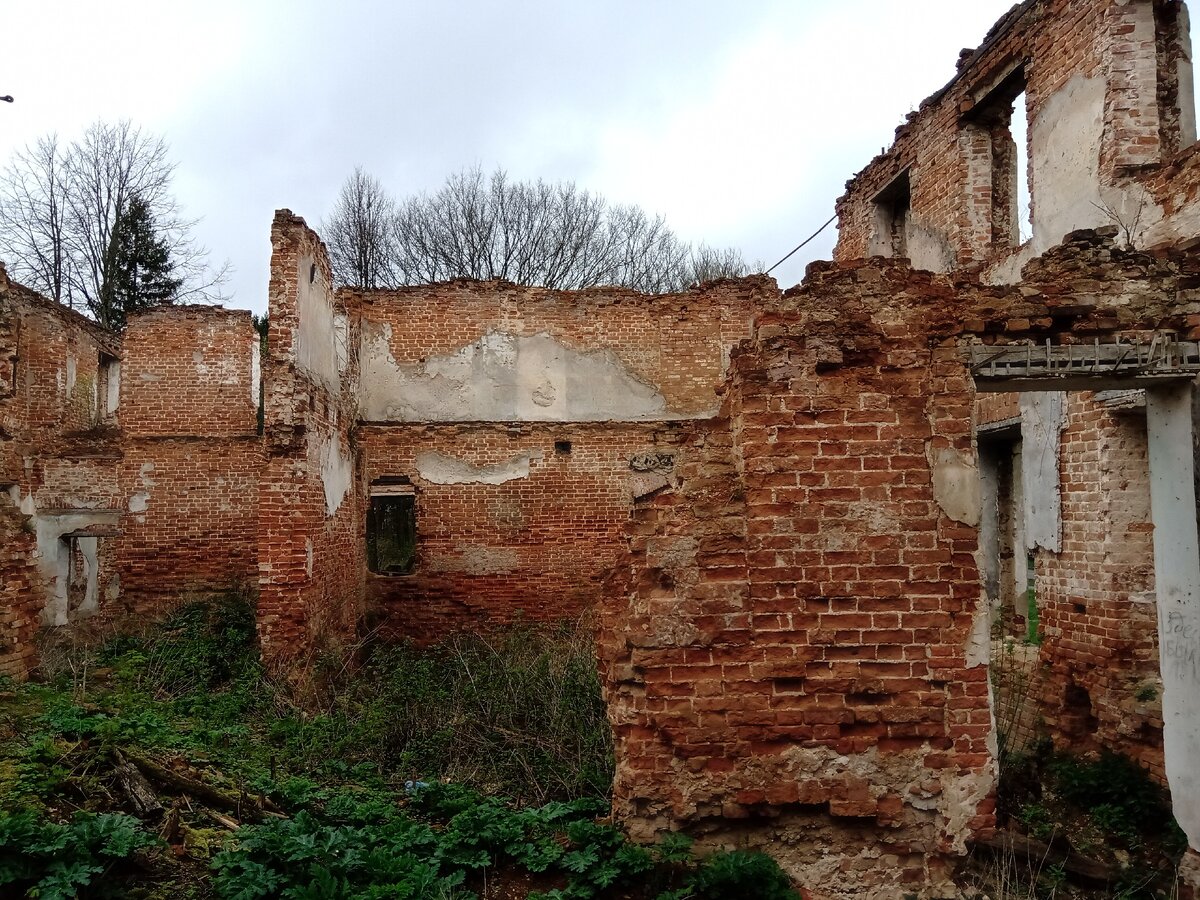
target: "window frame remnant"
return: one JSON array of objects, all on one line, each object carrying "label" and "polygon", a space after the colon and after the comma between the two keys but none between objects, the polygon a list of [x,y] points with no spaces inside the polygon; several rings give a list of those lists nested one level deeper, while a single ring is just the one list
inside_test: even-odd
[{"label": "window frame remnant", "polygon": [[385,477],[372,482],[369,489],[366,529],[366,550],[368,569],[372,574],[387,576],[404,576],[412,574],[416,560],[417,531],[416,522],[416,489],[406,477]]}]

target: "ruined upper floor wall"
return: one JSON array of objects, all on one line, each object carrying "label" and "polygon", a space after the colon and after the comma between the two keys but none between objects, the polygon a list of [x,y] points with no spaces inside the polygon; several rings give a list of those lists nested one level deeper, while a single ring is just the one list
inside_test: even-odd
[{"label": "ruined upper floor wall", "polygon": [[[1195,125],[1187,9],[1177,0],[1027,0],[998,21],[979,48],[960,57],[957,74],[944,88],[925,100],[897,131],[895,143],[847,184],[847,193],[838,201],[839,239],[834,256],[841,261],[872,256],[908,256],[916,267],[938,272],[980,266],[987,281],[1016,282],[1024,263],[1056,245],[1072,230],[1114,225],[1135,245],[1177,244],[1195,235],[1194,164]],[[1028,172],[1032,237],[1019,234],[1018,148],[1012,137],[1013,102],[1024,92],[1029,137],[1023,153]]]},{"label": "ruined upper floor wall", "polygon": [[342,292],[348,304],[358,307],[362,318],[360,419],[376,422],[531,421],[653,421],[704,417],[714,413],[731,348],[748,335],[753,311],[762,298],[778,293],[774,282],[766,277],[714,282],[681,294],[651,296],[616,287],[564,292],[497,282],[459,281],[392,291]]},{"label": "ruined upper floor wall", "polygon": [[79,314],[8,279],[0,267],[0,440],[50,446],[63,433],[85,430],[110,418],[109,383],[121,354],[121,339]]},{"label": "ruined upper floor wall", "polygon": [[131,317],[124,335],[120,421],[126,434],[142,436],[206,436],[255,434],[259,391],[259,342],[248,312],[201,306],[164,306]]}]

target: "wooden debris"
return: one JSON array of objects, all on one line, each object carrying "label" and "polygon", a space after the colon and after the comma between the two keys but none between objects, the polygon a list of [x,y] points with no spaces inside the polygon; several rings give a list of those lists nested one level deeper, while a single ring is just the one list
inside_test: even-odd
[{"label": "wooden debris", "polygon": [[127,751],[130,761],[152,781],[173,792],[192,797],[210,807],[227,811],[243,819],[258,821],[268,817],[285,818],[281,813],[265,809],[251,796],[226,790],[186,773],[170,768],[147,757]]},{"label": "wooden debris", "polygon": [[163,814],[163,806],[153,788],[136,766],[129,762],[119,750],[114,749],[111,754],[115,763],[114,772],[116,784],[129,801],[136,815],[142,818],[156,818]]},{"label": "wooden debris", "polygon": [[204,810],[208,816],[231,831],[236,831],[241,827],[239,822],[220,814],[210,809]]}]

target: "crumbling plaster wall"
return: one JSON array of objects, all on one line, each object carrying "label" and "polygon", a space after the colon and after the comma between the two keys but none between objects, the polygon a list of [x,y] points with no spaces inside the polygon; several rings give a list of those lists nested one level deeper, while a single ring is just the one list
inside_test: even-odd
[{"label": "crumbling plaster wall", "polygon": [[748,333],[753,308],[778,292],[772,279],[754,278],[714,282],[678,295],[650,296],[619,288],[558,292],[501,283],[454,282],[395,291],[341,291],[340,299],[361,313],[362,385],[357,432],[366,482],[407,477],[416,489],[417,556],[411,575],[367,575],[367,595],[374,622],[390,634],[426,639],[463,627],[488,627],[521,619],[543,621],[576,618],[599,602],[602,574],[620,553],[620,535],[634,496],[662,488],[673,464],[673,442],[680,422],[713,414],[732,347]]},{"label": "crumbling plaster wall", "polygon": [[[118,519],[115,462],[119,457],[105,403],[107,373],[100,361],[119,355],[119,340],[82,316],[10,281],[0,268],[0,320],[4,320],[4,384],[0,392],[0,485],[4,490],[0,503],[11,504],[13,533],[6,567],[13,578],[4,598],[17,620],[38,624],[61,624],[96,613],[101,595],[116,577],[110,559],[98,553],[98,539],[83,535],[112,533]],[[31,631],[18,629],[12,654],[20,660],[17,675],[34,663]],[[76,565],[86,567],[86,587],[72,602],[68,583],[72,573],[70,536],[78,535]]]},{"label": "crumbling plaster wall", "polygon": [[324,245],[300,217],[281,209],[273,222],[268,351],[263,363],[265,463],[258,494],[259,636],[267,663],[299,673],[316,652],[347,642],[361,617],[364,582],[363,496],[352,437],[358,402],[358,317],[332,293],[332,275]]},{"label": "crumbling plaster wall", "polygon": [[455,282],[390,291],[343,292],[348,302],[362,306],[362,385],[359,417],[368,422],[530,421],[630,421],[693,418],[711,415],[718,405],[716,390],[724,373],[730,348],[747,335],[751,312],[758,299],[777,290],[772,279],[758,278],[713,282],[682,294],[653,296],[613,287],[567,292],[522,287],[505,282]]},{"label": "crumbling plaster wall", "polygon": [[[1187,14],[1181,2],[1140,0],[1028,0],[998,21],[979,48],[960,57],[957,74],[945,87],[922,102],[897,131],[895,144],[847,183],[847,193],[838,201],[839,239],[834,257],[844,260],[889,253],[880,243],[881,217],[875,198],[904,171],[911,184],[911,208],[908,213],[909,253],[915,266],[942,272],[981,264],[987,280],[1003,284],[1019,281],[1021,267],[1077,229],[1118,225],[1123,238],[1141,246],[1166,245],[1197,234],[1196,205],[1177,203],[1180,192],[1195,192],[1194,129],[1180,108],[1189,98]],[[1023,70],[1027,109],[1032,238],[1019,245],[998,222],[1008,204],[992,174],[996,161],[991,132],[978,120],[1008,73]]]},{"label": "crumbling plaster wall", "polygon": [[[58,627],[95,615],[158,614],[192,594],[247,585],[256,575],[256,496],[261,457],[256,429],[257,388],[253,374],[257,344],[248,314],[207,307],[163,307],[132,318],[123,336],[109,333],[70,310],[0,277],[0,358],[6,361],[0,393],[0,479],[12,529],[0,571],[10,614],[18,621]],[[22,624],[17,631],[14,669],[33,665],[32,630]]]},{"label": "crumbling plaster wall", "polygon": [[[673,485],[638,503],[628,529],[630,545],[603,605],[601,656],[617,751],[615,810],[638,837],[680,827],[714,844],[754,844],[773,853],[796,879],[822,897],[947,896],[948,877],[972,838],[992,828],[993,730],[987,673],[990,618],[977,563],[979,496],[968,487],[975,463],[973,383],[962,357],[963,343],[1079,342],[1165,327],[1195,336],[1200,300],[1191,288],[1200,266],[1189,254],[1147,255],[1114,247],[1111,234],[1080,233],[1030,264],[1021,289],[990,287],[965,276],[936,276],[882,260],[813,266],[805,282],[759,316],[754,339],[736,352],[722,415],[681,435],[686,454]],[[1020,414],[1019,403],[995,415]]]}]

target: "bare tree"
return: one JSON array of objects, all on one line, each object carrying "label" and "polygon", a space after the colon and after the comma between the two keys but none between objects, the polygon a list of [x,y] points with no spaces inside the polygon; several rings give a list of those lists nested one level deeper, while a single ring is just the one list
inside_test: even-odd
[{"label": "bare tree", "polygon": [[171,301],[222,299],[221,288],[228,278],[228,264],[215,270],[209,268],[205,249],[197,245],[191,233],[196,221],[184,219],[169,188],[174,169],[164,140],[142,132],[126,120],[113,124],[97,122],[65,150],[53,135],[15,154],[0,185],[0,254],[8,256],[18,277],[55,299],[87,310],[100,321],[109,321],[105,305],[113,295],[111,284],[117,273],[118,224],[136,196],[144,204],[170,257],[171,267],[180,284]]},{"label": "bare tree", "polygon": [[[351,265],[334,266],[343,283],[382,286],[439,282],[461,277],[484,280],[496,279],[560,289],[574,289],[607,284],[629,286],[649,293],[680,290],[705,277],[745,274],[747,267],[736,250],[717,250],[701,245],[698,249],[679,239],[661,216],[651,217],[635,206],[611,206],[599,195],[580,189],[572,183],[514,182],[500,169],[486,177],[477,166],[452,174],[436,192],[411,197],[395,205],[387,247],[391,264],[374,270],[383,273],[374,284]],[[366,220],[359,199],[364,181],[375,192],[379,183],[358,169],[346,182],[331,221],[330,247],[348,261],[372,258],[372,248],[385,245],[373,228],[356,231],[346,223]],[[347,216],[346,206],[359,214]]]},{"label": "bare tree", "polygon": [[340,283],[372,288],[395,285],[395,254],[393,246],[392,223],[395,213],[395,204],[379,180],[365,172],[362,167],[356,167],[353,174],[344,182],[332,213],[322,223],[322,231],[327,243],[335,276]]},{"label": "bare tree", "polygon": [[51,134],[15,153],[5,170],[0,186],[0,223],[3,227],[0,248],[9,258],[12,272],[16,279],[67,305],[74,305],[72,301],[66,233],[65,185],[62,158],[57,135]]}]

